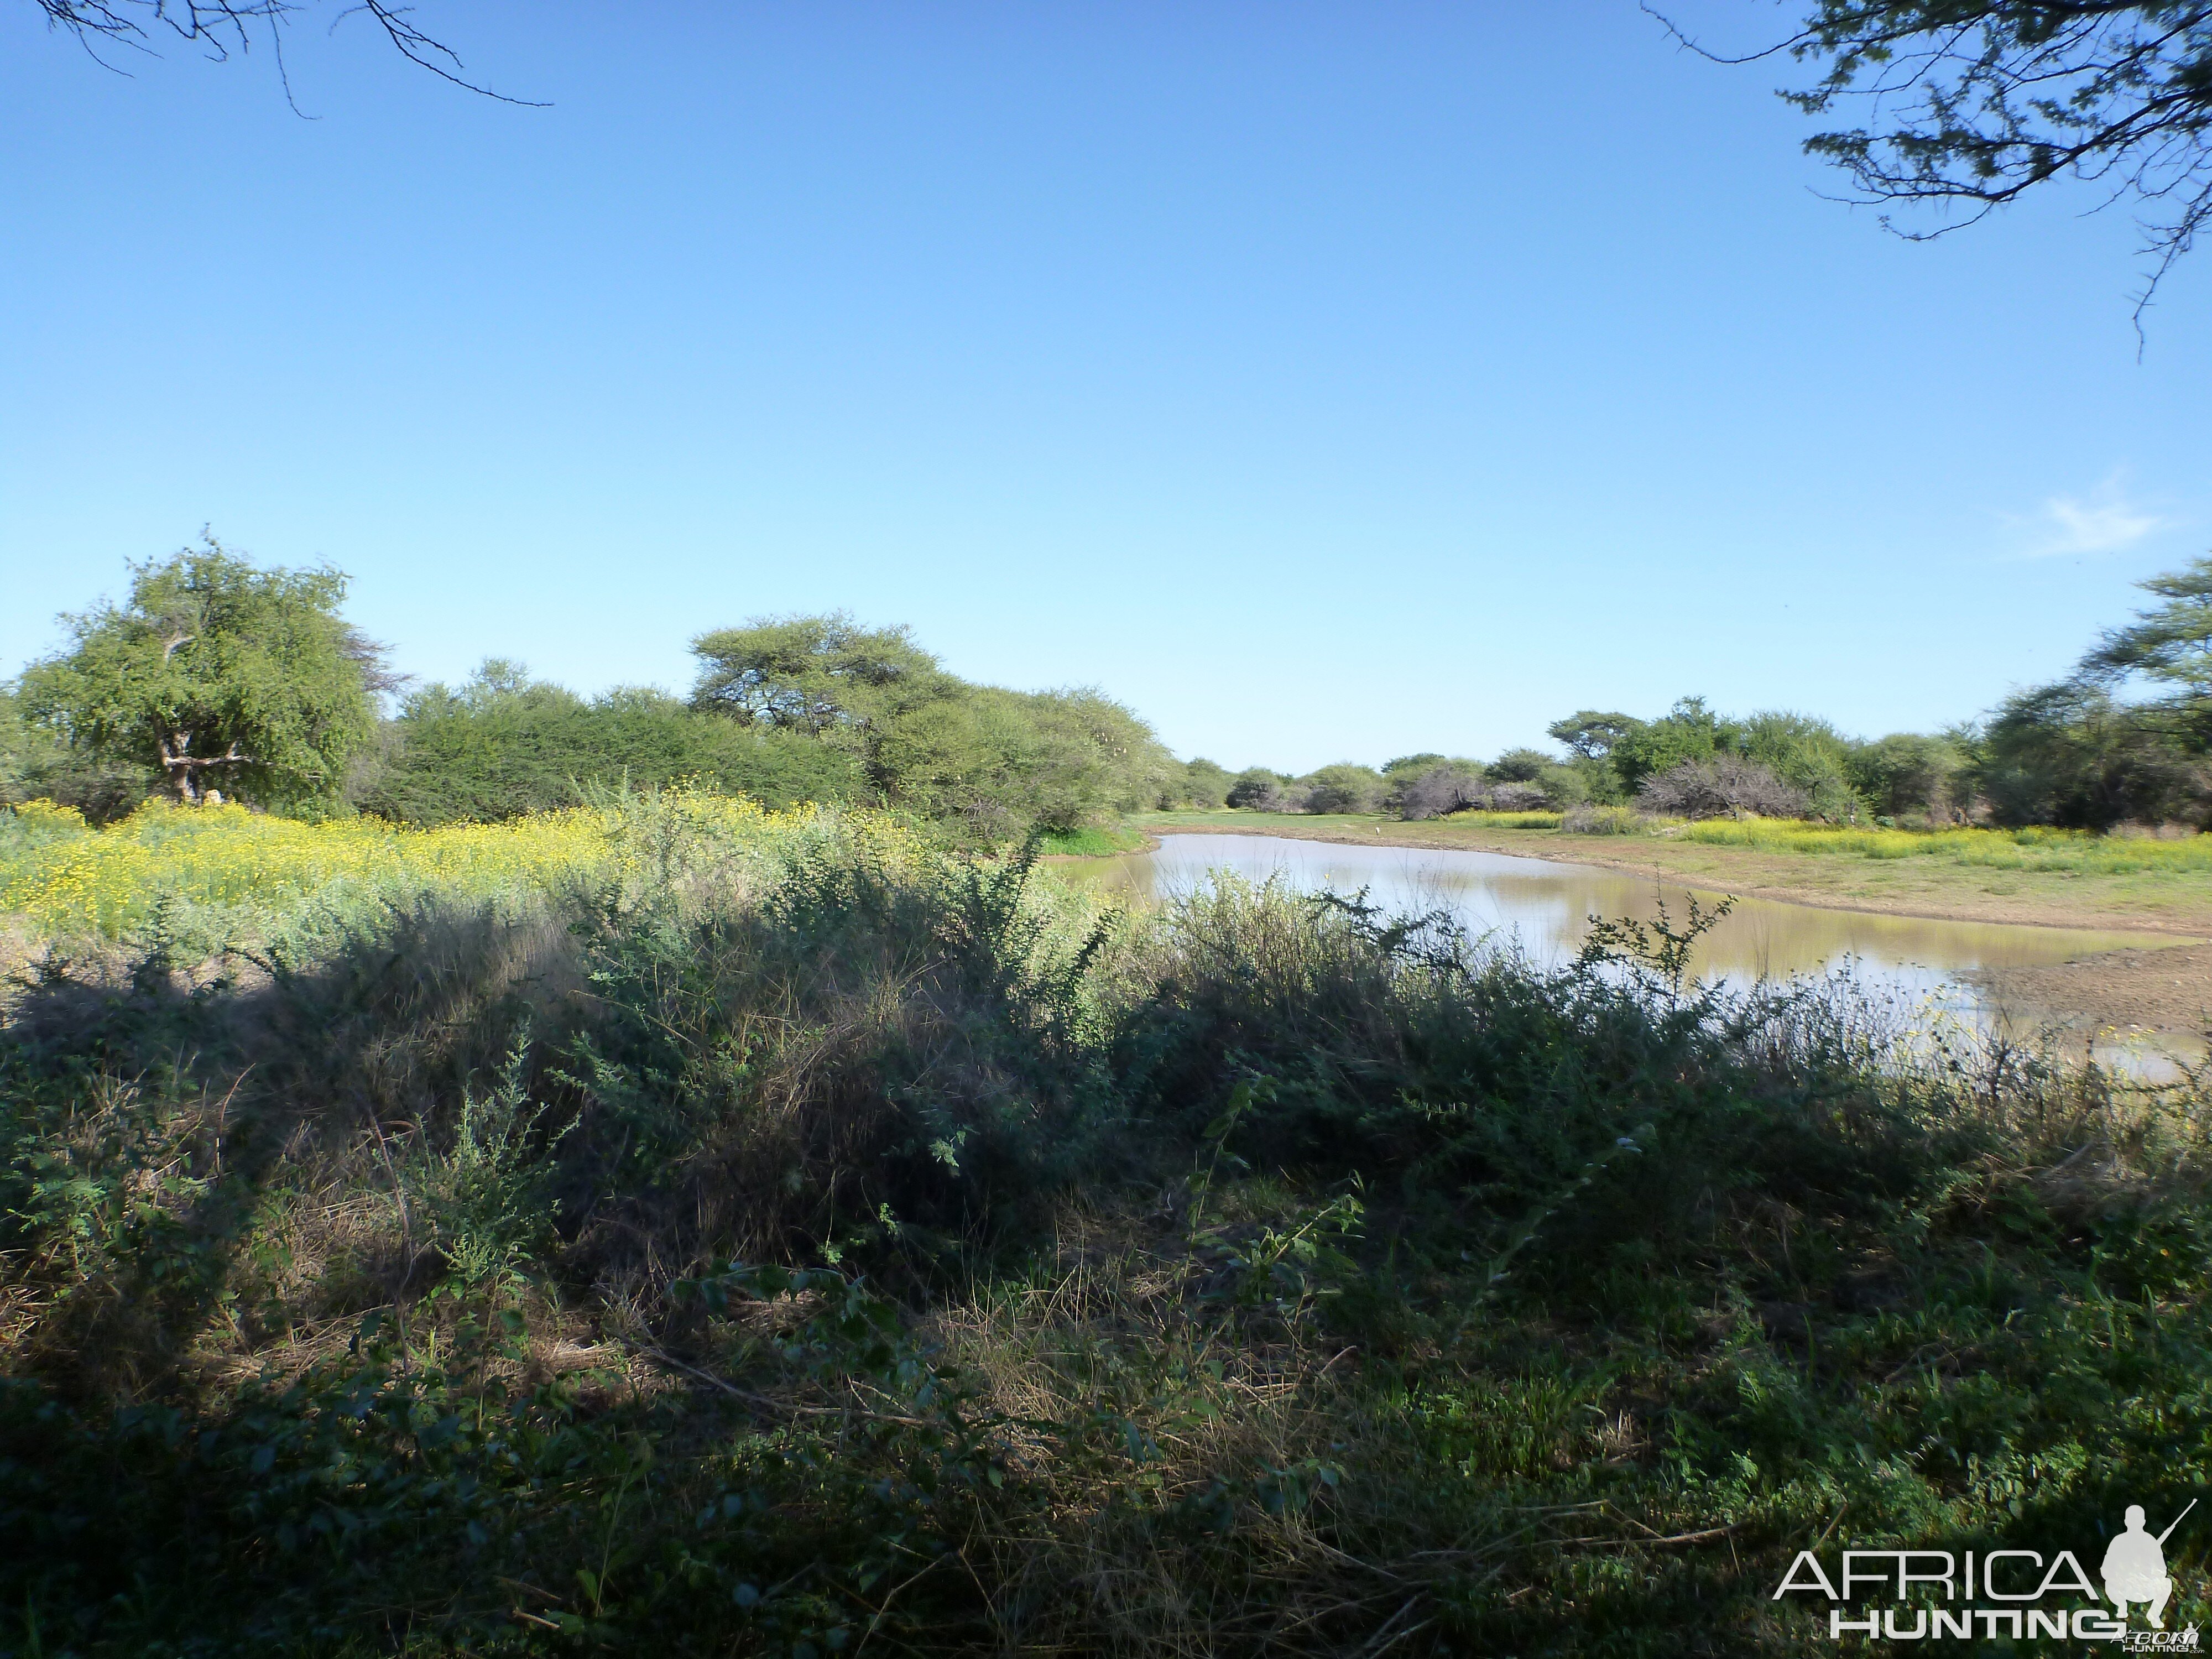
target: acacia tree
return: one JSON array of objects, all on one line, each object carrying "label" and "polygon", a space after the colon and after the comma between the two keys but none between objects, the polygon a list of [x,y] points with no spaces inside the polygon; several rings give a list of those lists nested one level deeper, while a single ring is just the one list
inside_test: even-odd
[{"label": "acacia tree", "polygon": [[901,627],[871,630],[841,614],[762,620],[699,635],[691,647],[702,664],[691,699],[694,708],[728,714],[746,725],[804,734],[855,756],[870,786],[884,799],[940,818],[963,820],[984,840],[1019,824],[1066,830],[1105,813],[1148,805],[1164,789],[1172,762],[1148,726],[1130,711],[1090,689],[1028,693],[971,684],[946,672]]},{"label": "acacia tree", "polygon": [[[1825,67],[1816,84],[1782,94],[1810,115],[1861,110],[1862,123],[1814,135],[1804,148],[1842,167],[1863,202],[1921,204],[1962,209],[1969,223],[2057,176],[2076,176],[2136,204],[2152,272],[2137,307],[2138,319],[2160,278],[2212,217],[2212,3],[2205,0],[1816,0],[1793,35],[1759,52],[1720,60],[1737,64],[1783,54]],[[1954,224],[1899,232],[1918,240],[1957,227]],[[1670,23],[1668,28],[1693,49],[1718,58]]]},{"label": "acacia tree", "polygon": [[844,612],[826,616],[756,619],[740,628],[714,630],[696,637],[690,647],[701,665],[691,698],[694,708],[731,714],[743,722],[800,731],[811,735],[858,740],[899,714],[950,695],[960,684],[940,670],[933,655],[914,643],[906,627],[866,629]]},{"label": "acacia tree", "polygon": [[2081,665],[2081,677],[2089,684],[2111,686],[2137,674],[2166,689],[2167,695],[2151,707],[2154,713],[2170,716],[2169,726],[2198,753],[2212,748],[2212,555],[2195,561],[2185,569],[2150,578],[2138,586],[2166,602],[2142,613],[2134,624],[2106,633]]},{"label": "acacia tree", "polygon": [[398,688],[380,647],[339,617],[347,579],[335,569],[261,570],[208,537],[202,547],[135,566],[129,601],[62,618],[74,636],[73,647],[30,665],[20,680],[23,710],[79,750],[101,759],[133,762],[156,770],[179,802],[198,803],[216,786],[243,798],[271,804],[336,798],[350,757],[375,734],[374,693]]}]

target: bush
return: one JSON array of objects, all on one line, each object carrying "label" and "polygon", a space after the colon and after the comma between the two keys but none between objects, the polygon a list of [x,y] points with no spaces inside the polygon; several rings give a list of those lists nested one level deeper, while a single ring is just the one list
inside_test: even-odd
[{"label": "bush", "polygon": [[1971,775],[1999,824],[2047,824],[2103,830],[2123,823],[2185,822],[2201,827],[2212,823],[2212,760],[2176,744],[2166,714],[2121,704],[2100,689],[2069,683],[2021,693],[2005,702],[1983,736]]},{"label": "bush", "polygon": [[852,757],[878,801],[957,824],[982,842],[1017,838],[1032,826],[1064,833],[1105,817],[1152,806],[1170,787],[1176,763],[1144,722],[1126,708],[1090,688],[1028,693],[970,684],[945,672],[903,628],[869,630],[841,615],[766,619],[700,635],[692,646],[702,664],[692,706],[742,727],[802,737]]},{"label": "bush", "polygon": [[1524,747],[1506,751],[1486,769],[1488,777],[1498,782],[1539,783],[1547,771],[1559,763],[1541,751]]},{"label": "bush", "polygon": [[393,726],[389,756],[353,786],[361,809],[402,823],[432,825],[459,822],[493,822],[576,804],[592,786],[658,788],[688,781],[726,793],[743,793],[771,806],[851,799],[866,790],[852,756],[793,732],[744,727],[650,690],[617,690],[589,702],[556,686],[530,680],[520,665],[494,659],[458,690],[434,684],[410,698]]},{"label": "bush", "polygon": [[1650,820],[1635,808],[1622,805],[1603,805],[1584,802],[1568,810],[1564,815],[1559,827],[1567,833],[1588,835],[1639,835],[1650,828]]},{"label": "bush", "polygon": [[1364,815],[1377,811],[1385,787],[1383,777],[1373,769],[1346,762],[1323,767],[1299,781],[1303,810],[1313,813]]},{"label": "bush", "polygon": [[1488,798],[1492,786],[1479,767],[1471,763],[1449,761],[1401,772],[1393,779],[1389,804],[1401,818],[1411,821],[1425,820],[1483,805]]},{"label": "bush", "polygon": [[1231,809],[1279,812],[1297,810],[1288,789],[1291,779],[1262,768],[1252,768],[1238,774],[1230,785],[1224,793],[1225,805]]},{"label": "bush", "polygon": [[1777,817],[1803,817],[1811,805],[1810,794],[1780,780],[1765,765],[1723,754],[1708,760],[1683,762],[1665,772],[1646,778],[1638,789],[1638,804],[1647,812],[1691,818],[1749,814]]},{"label": "bush", "polygon": [[[503,908],[427,894],[191,988],[169,943],[109,975],[54,962],[16,993],[0,1043],[0,1607],[22,1650],[75,1654],[797,1653],[1219,1653],[1679,1652],[1684,1628],[1754,1656],[1802,1653],[1826,1631],[1771,1587],[1837,1523],[1893,1547],[2079,1548],[2128,1501],[2168,1517],[2212,1475],[2204,1080],[2155,1090],[1956,1033],[1931,1054],[1838,987],[1731,996],[1684,973],[1703,921],[1601,927],[1579,959],[1553,969],[1354,901],[1230,884],[1118,921],[1011,862],[949,860],[876,817],[806,815],[731,838],[668,799],[635,807],[611,857]],[[88,834],[48,811],[13,831],[44,841]],[[2204,1616],[2184,1575],[2175,1616]]]},{"label": "bush", "polygon": [[[1555,793],[1546,783],[1515,780],[1498,781],[1474,762],[1449,761],[1413,772],[1402,772],[1394,780],[1385,800],[1389,809],[1406,820],[1422,820],[1467,811],[1522,813],[1556,808],[1564,796],[1569,802],[1581,798],[1571,782]],[[1566,769],[1547,762],[1552,773],[1564,773]]]},{"label": "bush", "polygon": [[1180,780],[1172,779],[1163,790],[1158,802],[1163,810],[1187,805],[1200,810],[1216,810],[1225,806],[1232,778],[1226,769],[1212,761],[1200,757],[1184,763]]},{"label": "bush", "polygon": [[1854,750],[1846,763],[1851,783],[1878,816],[1899,819],[1917,818],[1931,824],[1964,822],[1972,803],[1967,772],[1971,758],[1965,745],[1954,738],[1895,732]]}]

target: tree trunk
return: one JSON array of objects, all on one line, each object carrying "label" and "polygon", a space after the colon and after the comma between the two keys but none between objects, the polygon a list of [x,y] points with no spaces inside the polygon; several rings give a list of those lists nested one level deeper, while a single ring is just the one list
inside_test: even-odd
[{"label": "tree trunk", "polygon": [[250,758],[242,753],[237,742],[233,742],[224,755],[197,758],[190,754],[191,732],[178,731],[158,739],[161,763],[168,775],[168,781],[180,805],[195,805],[204,803],[204,791],[199,772],[208,767],[246,763]]},{"label": "tree trunk", "polygon": [[190,733],[179,732],[160,741],[161,762],[168,775],[168,781],[180,805],[196,805],[198,800],[193,762],[189,754]]}]

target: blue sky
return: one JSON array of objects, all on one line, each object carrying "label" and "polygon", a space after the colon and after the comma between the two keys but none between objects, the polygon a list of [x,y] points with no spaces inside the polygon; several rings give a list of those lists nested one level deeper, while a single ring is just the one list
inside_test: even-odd
[{"label": "blue sky", "polygon": [[[1787,65],[1725,69],[1680,52],[1630,0],[1543,4],[538,5],[424,2],[418,16],[495,85],[552,107],[494,105],[408,69],[358,19],[292,39],[293,114],[266,56],[211,66],[179,50],[108,73],[17,3],[0,12],[0,674],[55,646],[54,613],[122,590],[125,561],[173,550],[204,524],[267,563],[334,562],[354,577],[351,614],[426,679],[501,653],[574,687],[689,683],[690,636],[757,614],[836,609],[908,624],[959,674],[1019,687],[1093,683],[1139,709],[1179,752],[1295,768],[1429,749],[1494,754],[1582,705],[1655,714],[1686,692],[1730,709],[1797,707],[1867,734],[1969,719],[2013,686],[2056,676],[2139,600],[2130,584],[2212,548],[2212,251],[2168,279],[2137,362],[2130,221],[2063,190],[1936,244],[1910,245],[1821,195],[1840,182],[1796,149],[1808,125],[1771,94]],[[1743,43],[1785,14],[1705,0],[1684,10]]]}]

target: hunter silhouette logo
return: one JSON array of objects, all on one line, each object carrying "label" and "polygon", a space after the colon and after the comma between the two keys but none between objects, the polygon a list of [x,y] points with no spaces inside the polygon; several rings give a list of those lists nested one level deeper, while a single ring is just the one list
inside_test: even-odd
[{"label": "hunter silhouette logo", "polygon": [[[1774,1601],[1801,1595],[1826,1601],[1830,1640],[1856,1637],[1869,1641],[2034,1641],[2050,1639],[2111,1643],[2127,1653],[2198,1654],[2199,1630],[2166,1631],[2164,1615],[2176,1587],[2166,1569],[2164,1547],[2199,1501],[2192,1498],[2160,1533],[2150,1534],[2142,1505],[2127,1506],[2123,1530],[2110,1539],[2101,1559],[2102,1596],[2081,1556],[2064,1548],[2050,1554],[2034,1549],[1843,1548],[1834,1573],[1814,1549],[1801,1550],[1773,1594]],[[2144,1624],[2130,1628],[2130,1612],[2136,1612]]]},{"label": "hunter silhouette logo", "polygon": [[2154,1630],[2164,1629],[2163,1613],[2173,1585],[2164,1567],[2163,1546],[2197,1501],[2193,1498],[2174,1522],[2155,1537],[2146,1533],[2146,1510],[2140,1505],[2130,1505],[2124,1515],[2124,1530],[2112,1540],[2103,1559],[2101,1574],[2107,1595],[2123,1621],[2128,1618],[2130,1603],[2143,1602],[2148,1624]]}]

